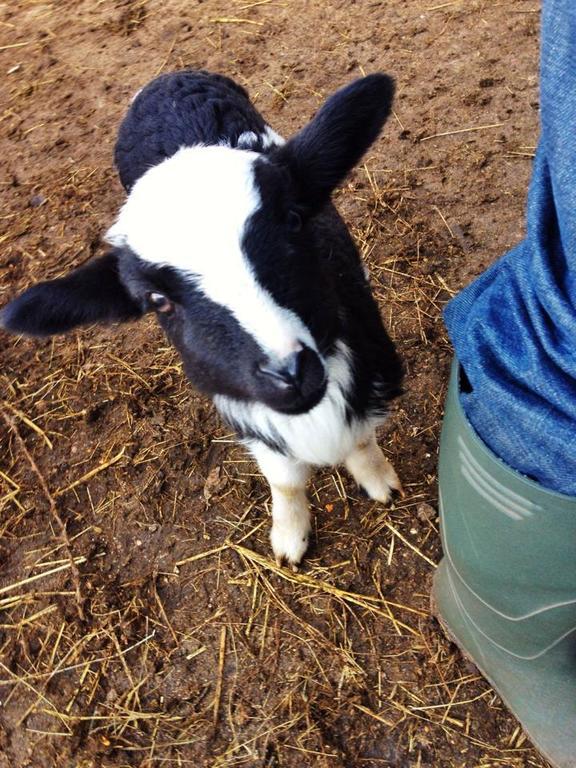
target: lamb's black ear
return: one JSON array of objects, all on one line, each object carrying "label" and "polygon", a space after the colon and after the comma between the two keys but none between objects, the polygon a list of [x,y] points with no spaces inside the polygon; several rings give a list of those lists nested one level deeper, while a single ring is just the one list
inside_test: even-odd
[{"label": "lamb's black ear", "polygon": [[313,212],[326,203],[331,193],[357,163],[377,137],[391,111],[394,92],[394,82],[389,76],[382,74],[373,74],[355,81],[338,91],[328,99],[309,124],[283,146],[271,154],[271,160],[288,166],[297,186],[297,192],[304,206]]},{"label": "lamb's black ear", "polygon": [[13,300],[0,311],[0,326],[11,332],[33,336],[47,336],[66,332],[78,326],[99,322],[123,321],[141,316],[143,312],[138,303],[128,294],[119,277],[117,252],[113,251],[101,257],[93,260],[64,277],[35,285]]}]

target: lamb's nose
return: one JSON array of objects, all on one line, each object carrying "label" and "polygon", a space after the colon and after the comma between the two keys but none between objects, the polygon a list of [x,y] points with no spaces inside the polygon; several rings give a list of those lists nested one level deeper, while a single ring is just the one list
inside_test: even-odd
[{"label": "lamb's nose", "polygon": [[260,372],[276,380],[279,385],[283,387],[296,387],[300,384],[302,377],[302,372],[307,352],[314,354],[311,349],[304,347],[284,358],[277,365],[269,361],[259,366]]},{"label": "lamb's nose", "polygon": [[292,353],[277,363],[269,361],[259,366],[260,372],[274,379],[278,385],[284,388],[292,387],[296,388],[300,386],[306,361],[311,356],[315,357],[315,353],[307,347],[303,347],[297,351]]}]

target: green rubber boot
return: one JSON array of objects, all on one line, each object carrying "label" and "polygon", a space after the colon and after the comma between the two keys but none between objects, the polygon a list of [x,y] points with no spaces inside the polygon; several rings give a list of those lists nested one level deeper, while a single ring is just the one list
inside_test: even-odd
[{"label": "green rubber boot", "polygon": [[509,468],[482,443],[466,419],[459,400],[458,365],[454,363],[441,438],[439,474],[441,531],[444,557],[435,576],[431,607],[448,635],[486,677],[518,720],[537,749],[557,768],[576,768],[576,498],[548,491]]}]

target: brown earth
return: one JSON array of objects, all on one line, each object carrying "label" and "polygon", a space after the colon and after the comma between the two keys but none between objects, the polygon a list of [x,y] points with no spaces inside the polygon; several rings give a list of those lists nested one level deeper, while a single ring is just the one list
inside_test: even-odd
[{"label": "brown earth", "polygon": [[493,692],[440,632],[427,607],[431,575],[440,555],[436,511],[436,452],[450,352],[440,313],[449,297],[522,236],[524,201],[538,128],[537,60],[539,5],[535,0],[390,0],[386,2],[299,0],[98,0],[11,0],[0,5],[2,248],[0,255],[0,304],[35,280],[60,275],[103,249],[100,239],[124,197],[111,160],[115,131],[133,92],[159,72],[190,65],[226,73],[245,85],[273,128],[288,136],[304,123],[332,90],[365,72],[381,70],[394,74],[398,85],[394,120],[336,200],[363,250],[384,317],[407,365],[406,391],[380,439],[409,492],[391,511],[359,497],[351,479],[336,471],[318,472],[310,490],[316,513],[314,545],[299,576],[279,569],[270,561],[268,488],[240,447],[234,445],[209,403],[188,388],[175,355],[151,320],[119,328],[87,329],[66,338],[36,341],[1,336],[0,515],[0,767],[125,766],[369,767],[474,768],[545,766]]}]

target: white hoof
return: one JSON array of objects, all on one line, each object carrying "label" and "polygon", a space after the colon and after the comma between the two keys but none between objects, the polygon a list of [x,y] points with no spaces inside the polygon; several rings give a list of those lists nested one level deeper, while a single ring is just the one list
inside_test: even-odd
[{"label": "white hoof", "polygon": [[367,493],[372,499],[385,503],[389,502],[394,491],[403,496],[402,485],[392,465],[385,457],[382,451],[377,444],[374,435],[372,438],[358,445],[356,449],[348,456],[345,463],[348,470],[357,482]]},{"label": "white hoof", "polygon": [[385,504],[390,501],[394,492],[396,492],[403,496],[404,492],[400,481],[394,469],[390,463],[386,462],[387,466],[383,467],[379,474],[364,476],[361,484],[364,489],[371,499],[381,502]]},{"label": "white hoof", "polygon": [[278,565],[286,563],[294,567],[300,563],[308,547],[311,530],[308,513],[305,519],[294,519],[290,525],[273,524],[270,537],[275,558]]}]

